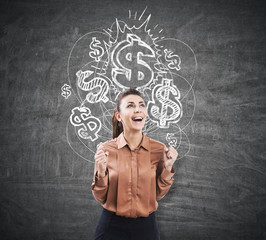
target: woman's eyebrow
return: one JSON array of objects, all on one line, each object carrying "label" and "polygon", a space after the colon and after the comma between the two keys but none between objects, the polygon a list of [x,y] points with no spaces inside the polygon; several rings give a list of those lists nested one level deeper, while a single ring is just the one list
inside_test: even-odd
[{"label": "woman's eyebrow", "polygon": [[[131,103],[135,104],[135,102],[128,102],[127,104]],[[139,103],[144,103],[144,101],[140,101]]]}]

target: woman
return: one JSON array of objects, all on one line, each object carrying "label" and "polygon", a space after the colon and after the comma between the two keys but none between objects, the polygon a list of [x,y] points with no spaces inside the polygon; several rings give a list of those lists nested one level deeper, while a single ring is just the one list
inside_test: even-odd
[{"label": "woman", "polygon": [[128,89],[121,93],[118,98],[116,107],[113,114],[113,139],[101,144],[95,155],[95,164],[93,181],[91,186],[92,192],[96,200],[102,204],[103,209],[94,236],[94,240],[104,239],[123,240],[129,239],[134,240],[146,239],[155,240],[160,239],[160,235],[155,212],[159,206],[157,201],[163,198],[170,188],[174,180],[172,177],[176,172],[172,167],[178,155],[175,149],[171,146],[167,149],[165,145],[146,136],[142,131],[147,114],[147,110],[141,93],[134,89]]}]

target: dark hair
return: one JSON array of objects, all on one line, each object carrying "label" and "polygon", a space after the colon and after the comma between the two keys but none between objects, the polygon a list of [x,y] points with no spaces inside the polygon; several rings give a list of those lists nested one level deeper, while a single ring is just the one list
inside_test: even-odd
[{"label": "dark hair", "polygon": [[114,108],[112,119],[113,129],[113,139],[119,136],[123,131],[123,127],[122,123],[117,120],[115,115],[117,111],[118,112],[120,113],[120,110],[121,100],[125,97],[129,95],[137,95],[143,98],[144,99],[142,95],[138,90],[130,88],[131,89],[127,89],[119,94],[119,95],[116,102],[116,108]]}]

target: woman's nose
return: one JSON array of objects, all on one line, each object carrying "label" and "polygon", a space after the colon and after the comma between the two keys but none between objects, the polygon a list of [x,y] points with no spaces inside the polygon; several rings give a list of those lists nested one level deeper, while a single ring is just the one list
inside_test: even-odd
[{"label": "woman's nose", "polygon": [[137,107],[136,107],[134,112],[140,112],[140,109]]}]

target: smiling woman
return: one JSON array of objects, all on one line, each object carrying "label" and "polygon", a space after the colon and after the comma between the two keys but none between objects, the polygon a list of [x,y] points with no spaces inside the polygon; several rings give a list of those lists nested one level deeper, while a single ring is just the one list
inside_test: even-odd
[{"label": "smiling woman", "polygon": [[[143,99],[140,95],[135,95],[132,94],[125,96],[120,100],[119,109],[119,110],[115,112],[115,117],[117,121],[122,123],[124,134],[124,136],[128,141],[130,148],[133,150],[138,146],[142,138],[142,133],[141,131],[144,126],[147,114],[147,110]],[[118,135],[114,136],[112,137],[118,137]]]},{"label": "smiling woman", "polygon": [[[114,110],[113,119],[112,117],[113,127],[113,138],[114,138],[118,137],[121,132],[130,133],[130,129],[129,122],[127,122],[126,117],[130,118],[134,121],[138,119],[132,119],[138,117],[143,119],[139,122],[142,123],[141,128],[142,129],[145,123],[146,118],[147,114],[147,110],[142,96],[140,92],[134,89],[129,89],[120,94],[117,101],[117,106]],[[138,133],[139,131],[141,129],[138,129]]]},{"label": "smiling woman", "polygon": [[102,204],[103,208],[96,230],[94,237],[95,240],[102,239],[134,239],[138,240],[145,239],[156,240],[161,238],[155,213],[158,207],[158,200],[164,197],[169,190],[174,181],[173,176],[175,172],[173,165],[178,155],[175,149],[171,147],[167,149],[164,144],[148,137],[142,132],[147,115],[147,111],[145,103],[141,93],[134,89],[128,89],[121,93],[118,98],[116,107],[114,111],[112,120],[113,124],[113,139],[100,145],[95,155],[95,164],[93,181],[91,186],[92,192],[96,200]]}]

